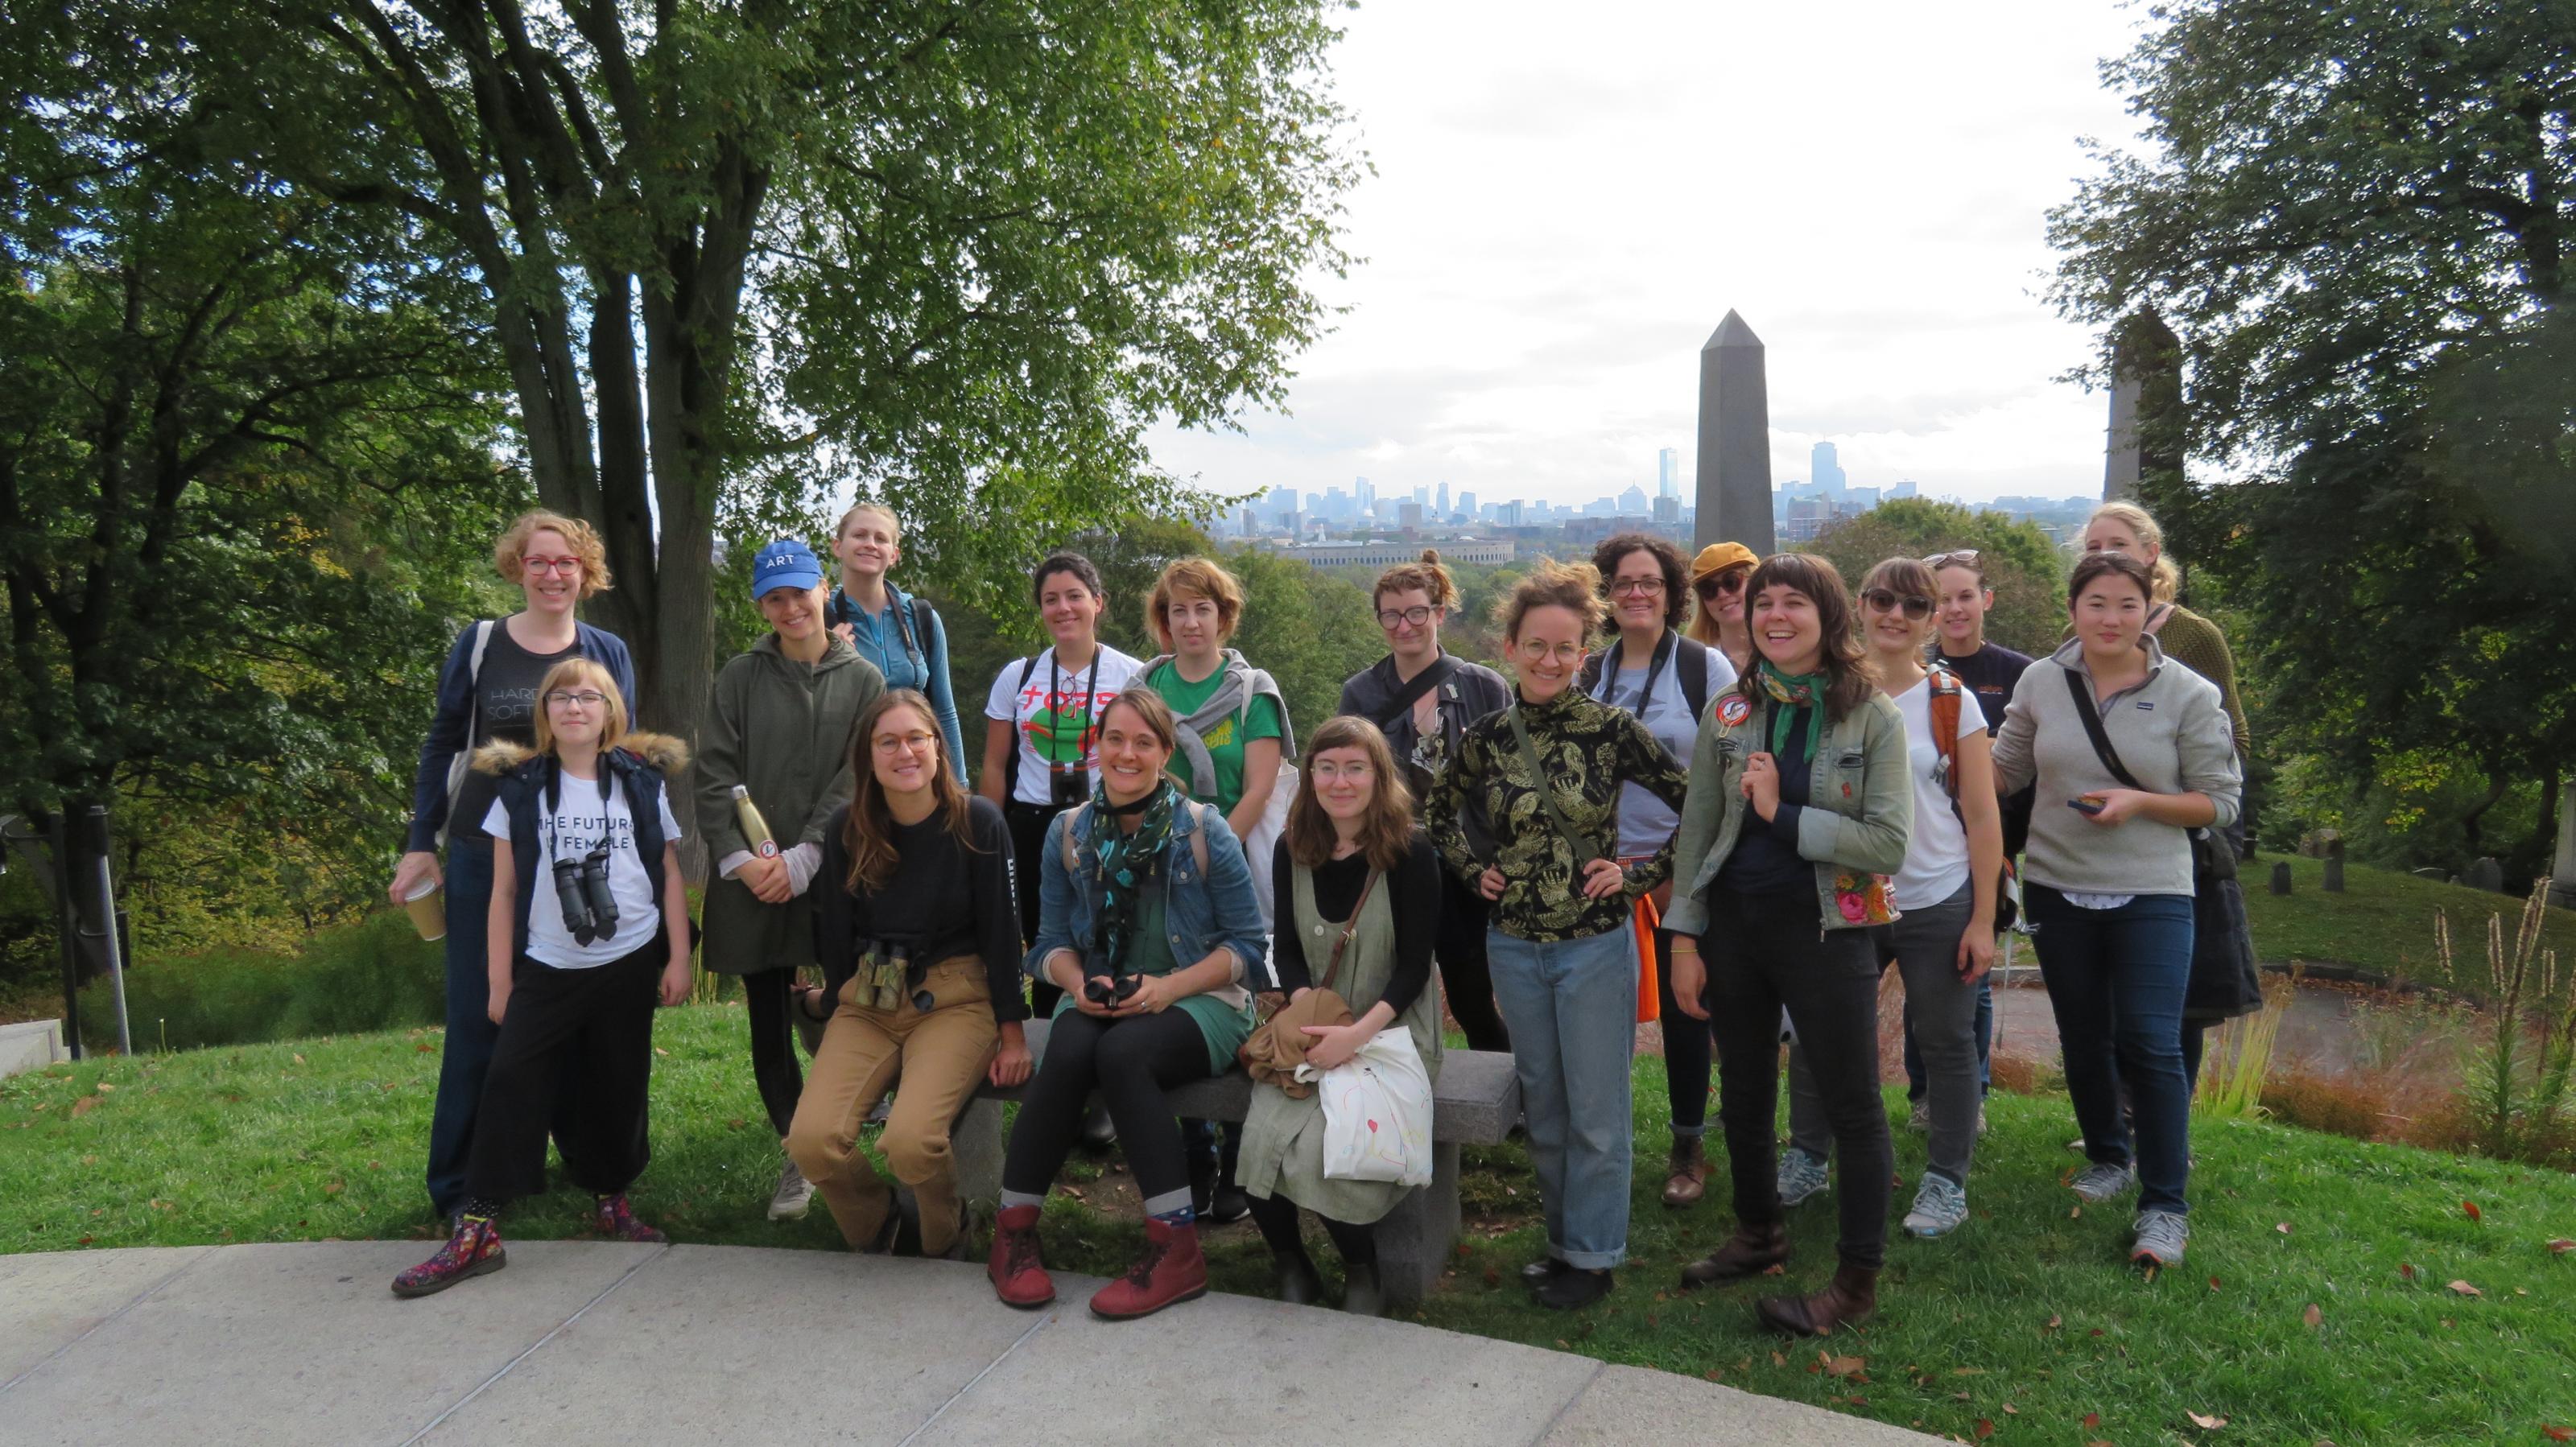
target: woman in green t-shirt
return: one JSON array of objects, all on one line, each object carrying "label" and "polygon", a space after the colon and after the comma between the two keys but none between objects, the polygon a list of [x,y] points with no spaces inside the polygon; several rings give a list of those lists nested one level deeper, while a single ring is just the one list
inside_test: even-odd
[{"label": "woman in green t-shirt", "polygon": [[1193,799],[1221,809],[1238,838],[1249,840],[1269,805],[1281,759],[1294,748],[1284,698],[1272,676],[1250,665],[1228,644],[1240,624],[1245,599],[1238,581],[1210,558],[1177,559],[1164,569],[1149,597],[1147,626],[1164,652],[1144,666],[1143,678],[1172,708],[1182,731],[1169,770]]}]

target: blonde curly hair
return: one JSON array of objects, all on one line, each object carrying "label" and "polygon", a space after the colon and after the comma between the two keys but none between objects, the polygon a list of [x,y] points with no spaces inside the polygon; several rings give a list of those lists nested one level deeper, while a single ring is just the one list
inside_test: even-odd
[{"label": "blonde curly hair", "polygon": [[494,543],[494,565],[499,575],[514,586],[523,583],[523,562],[529,540],[537,531],[554,530],[567,540],[582,569],[578,599],[586,600],[613,586],[613,578],[606,561],[605,541],[588,523],[544,509],[533,509],[518,516]]}]

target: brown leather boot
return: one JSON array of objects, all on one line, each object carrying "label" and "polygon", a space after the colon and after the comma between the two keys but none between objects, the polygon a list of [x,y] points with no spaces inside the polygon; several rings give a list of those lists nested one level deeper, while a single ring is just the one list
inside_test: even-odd
[{"label": "brown leather boot", "polygon": [[1784,1226],[1776,1222],[1765,1224],[1740,1223],[1734,1235],[1708,1256],[1684,1268],[1680,1284],[1683,1289],[1738,1280],[1757,1275],[1787,1260],[1789,1249]]},{"label": "brown leather boot", "polygon": [[1204,1296],[1207,1290],[1206,1268],[1195,1223],[1176,1226],[1150,1217],[1146,1222],[1147,1250],[1126,1274],[1098,1290],[1089,1303],[1092,1313],[1104,1319],[1123,1320],[1149,1315],[1170,1305]]},{"label": "brown leather boot", "polygon": [[1023,1204],[999,1211],[987,1272],[1002,1302],[1019,1309],[1036,1309],[1050,1304],[1055,1298],[1054,1283],[1042,1264],[1037,1226],[1041,1212],[1039,1206]]},{"label": "brown leather boot", "polygon": [[1679,1208],[1695,1204],[1703,1198],[1709,1167],[1704,1155],[1701,1138],[1696,1136],[1675,1136],[1668,1175],[1662,1194],[1662,1201],[1668,1207]]},{"label": "brown leather boot", "polygon": [[1757,1313],[1764,1324],[1774,1330],[1792,1334],[1821,1337],[1829,1335],[1839,1326],[1856,1326],[1874,1314],[1876,1270],[1845,1265],[1838,1268],[1830,1284],[1824,1290],[1808,1296],[1765,1298],[1757,1303]]}]

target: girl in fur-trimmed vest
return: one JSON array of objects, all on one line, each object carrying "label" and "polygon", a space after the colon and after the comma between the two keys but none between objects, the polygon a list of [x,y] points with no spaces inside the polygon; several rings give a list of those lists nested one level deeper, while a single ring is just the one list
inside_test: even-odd
[{"label": "girl in fur-trimmed vest", "polygon": [[[544,1190],[545,1140],[551,1123],[570,1179],[594,1195],[594,1225],[611,1238],[655,1243],[666,1238],[634,1216],[625,1193],[649,1160],[645,1117],[654,1005],[677,1005],[690,990],[689,924],[665,777],[686,764],[686,746],[667,736],[627,732],[623,700],[607,670],[584,658],[551,668],[540,685],[535,750],[500,742],[476,751],[474,767],[497,778],[494,803],[480,826],[493,839],[494,881],[489,914],[490,1015],[500,1032],[485,1085],[467,1173],[467,1202],[441,1251],[393,1279],[397,1296],[423,1296],[506,1264],[495,1220],[508,1200]],[[559,1114],[555,1093],[567,1081],[575,1096]]]}]

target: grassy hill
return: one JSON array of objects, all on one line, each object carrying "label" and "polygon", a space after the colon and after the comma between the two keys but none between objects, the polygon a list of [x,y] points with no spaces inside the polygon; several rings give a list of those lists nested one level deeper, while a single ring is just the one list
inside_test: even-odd
[{"label": "grassy hill", "polygon": [[[2502,914],[2509,945],[2521,914],[2523,895],[2494,893],[2365,866],[2347,865],[2344,893],[2324,892],[2322,860],[2269,854],[2248,867],[2242,881],[2257,952],[2266,961],[2331,962],[2483,998],[2491,994],[2485,952],[2486,922],[2491,914]],[[2544,943],[2576,966],[2576,912],[2551,908],[2544,926]],[[2435,946],[2434,916],[2438,910],[2448,914],[2453,946],[2452,971],[2443,970]],[[2272,866],[2286,857],[2291,866],[2294,892],[2286,898],[2269,893]]]}]

